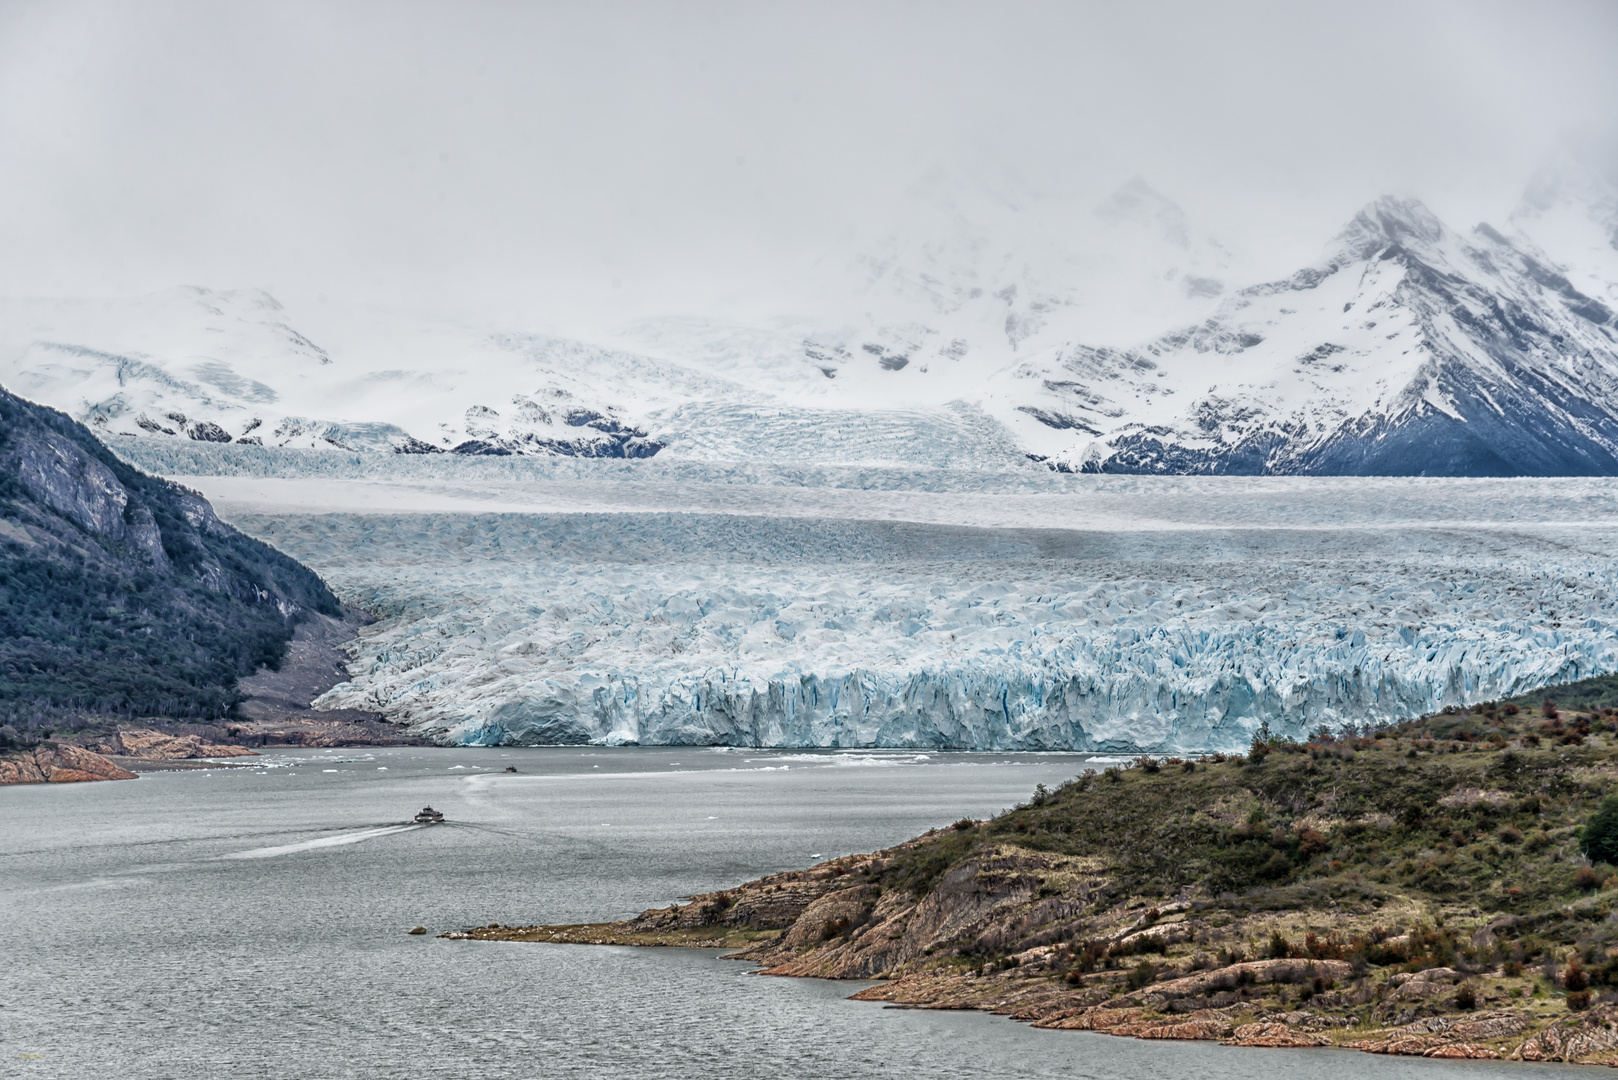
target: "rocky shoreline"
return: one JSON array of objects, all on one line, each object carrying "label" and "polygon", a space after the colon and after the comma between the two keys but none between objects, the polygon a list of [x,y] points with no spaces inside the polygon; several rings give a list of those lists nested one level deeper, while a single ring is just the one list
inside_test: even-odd
[{"label": "rocky shoreline", "polygon": [[47,745],[0,753],[0,785],[36,783],[56,783],[132,779],[136,778],[136,774],[109,760],[105,756],[68,744]]},{"label": "rocky shoreline", "polygon": [[985,1010],[1049,1029],[1082,1030],[1145,1039],[1197,1039],[1250,1047],[1339,1047],[1384,1054],[1618,1065],[1618,864],[1618,706],[1596,705],[1494,703],[1341,739],[1323,732],[1307,745],[1259,736],[1247,755],[1138,760],[1132,768],[1091,771],[990,821],[962,821],[885,850],[771,875],[616,923],[569,926],[486,926],[440,935],[452,939],[586,944],[725,947],[774,976],[884,981],[853,996],[902,1008]]},{"label": "rocky shoreline", "polygon": [[19,749],[0,751],[0,784],[134,778],[139,772],[194,767],[217,767],[220,760],[255,756],[265,747],[319,747],[423,745],[427,742],[384,720],[379,714],[350,710],[314,711],[308,703],[345,678],[343,645],[370,619],[364,612],[348,607],[340,619],[313,613],[297,626],[279,670],[264,668],[237,684],[245,696],[234,718],[205,723],[179,722],[159,717],[141,718],[138,726],[93,723],[86,732]]},{"label": "rocky shoreline", "polygon": [[[616,923],[545,926],[491,925],[439,934],[446,939],[656,947],[720,947],[734,950],[727,958],[756,962],[764,975],[883,981],[851,997],[901,1008],[987,1011],[1046,1029],[1087,1031],[1148,1040],[1204,1040],[1237,1047],[1339,1048],[1386,1055],[1618,1065],[1618,1005],[1601,1005],[1572,1015],[1561,1000],[1535,993],[1532,979],[1503,968],[1468,974],[1446,967],[1372,973],[1349,961],[1290,956],[1217,965],[1131,990],[1126,970],[1059,978],[1063,944],[1040,946],[1006,957],[1009,966],[925,962],[932,945],[921,945],[922,969],[896,975],[882,964],[905,968],[906,938],[931,943],[957,930],[967,904],[959,894],[931,904],[895,898],[871,912],[859,879],[902,849],[827,861],[806,871],[775,875]],[[1207,923],[1192,912],[1139,911],[1124,921],[1111,944],[1125,945],[1147,933],[1185,940],[1207,933]],[[997,870],[1033,883],[1063,869],[1037,853],[1002,850]],[[1276,935],[1300,924],[1294,917],[1236,924],[1230,937]],[[867,918],[852,939],[844,935],[864,911]],[[1464,1008],[1463,984],[1472,989],[1474,1005]]]},{"label": "rocky shoreline", "polygon": [[171,735],[150,729],[120,729],[104,735],[73,742],[46,742],[34,747],[0,752],[0,785],[50,782],[54,783],[133,779],[142,771],[207,760],[217,765],[217,759],[257,756],[256,752],[239,745],[206,743],[198,735]]}]

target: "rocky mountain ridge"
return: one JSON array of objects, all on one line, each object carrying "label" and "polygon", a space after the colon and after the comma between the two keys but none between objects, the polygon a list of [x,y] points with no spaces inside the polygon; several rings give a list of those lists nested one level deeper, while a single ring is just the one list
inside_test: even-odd
[{"label": "rocky mountain ridge", "polygon": [[[1245,289],[1228,299],[1208,322],[1123,353],[1069,350],[1055,366],[1028,365],[1054,402],[1042,421],[1095,435],[1094,442],[1053,459],[1062,467],[1104,472],[1354,475],[1611,475],[1618,467],[1618,320],[1608,305],[1579,291],[1543,253],[1484,224],[1465,236],[1452,232],[1417,201],[1381,199],[1357,215],[1332,246],[1326,259],[1283,280]],[[1118,403],[1127,393],[1147,404],[1125,410]],[[1200,393],[1187,385],[1187,372],[1209,387]]]},{"label": "rocky mountain ridge", "polygon": [[[1570,159],[1538,178],[1505,226],[1454,231],[1415,199],[1382,197],[1357,213],[1316,262],[1280,279],[1239,288],[1240,261],[1199,233],[1172,202],[1136,179],[1088,214],[1025,206],[1013,194],[961,200],[948,190],[924,193],[918,239],[884,241],[854,261],[852,291],[810,312],[748,322],[696,313],[647,319],[584,337],[434,324],[369,313],[312,312],[322,329],[309,329],[264,291],[189,288],[127,301],[4,301],[0,375],[27,394],[66,409],[104,436],[408,454],[533,455],[638,459],[661,455],[693,461],[809,460],[820,464],[970,463],[974,468],[1180,474],[1437,475],[1612,475],[1618,460],[1618,188],[1603,174]],[[1087,228],[1057,229],[1061,211]]]}]

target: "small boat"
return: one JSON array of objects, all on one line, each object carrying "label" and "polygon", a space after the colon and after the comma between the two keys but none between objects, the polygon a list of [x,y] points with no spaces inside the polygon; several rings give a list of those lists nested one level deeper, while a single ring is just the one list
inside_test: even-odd
[{"label": "small boat", "polygon": [[441,823],[445,820],[442,812],[437,811],[430,806],[424,808],[415,816],[414,821],[417,823]]}]

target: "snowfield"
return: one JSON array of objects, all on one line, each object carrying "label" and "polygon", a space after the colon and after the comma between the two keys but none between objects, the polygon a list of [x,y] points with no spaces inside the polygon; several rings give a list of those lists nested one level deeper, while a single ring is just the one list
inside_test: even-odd
[{"label": "snowfield", "polygon": [[210,447],[148,463],[205,492],[227,519],[318,569],[346,599],[385,614],[358,642],[350,677],[320,704],[377,709],[445,742],[468,744],[563,742],[1175,751],[1240,747],[1262,721],[1285,733],[1387,720],[1618,669],[1618,584],[1610,556],[1618,537],[1618,481],[1117,477],[749,467],[734,472],[670,463],[648,475],[644,463],[430,458],[379,473],[372,456]]},{"label": "snowfield", "polygon": [[263,290],[186,287],[129,298],[0,298],[0,385],[73,414],[107,440],[341,450],[380,456],[532,456],[733,466],[743,464],[1165,475],[1618,476],[1618,184],[1570,159],[1550,162],[1503,225],[1452,228],[1417,200],[1382,196],[1357,211],[1305,266],[1250,268],[1191,225],[1175,204],[1136,180],[1096,208],[940,186],[918,188],[920,219],[826,262],[827,292],[809,285],[750,314],[675,310],[548,329],[456,322],[332,303],[287,307]]}]

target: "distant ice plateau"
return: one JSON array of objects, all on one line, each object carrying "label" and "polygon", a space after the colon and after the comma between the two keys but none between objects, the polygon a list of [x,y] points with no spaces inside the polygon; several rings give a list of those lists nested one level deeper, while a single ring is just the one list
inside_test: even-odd
[{"label": "distant ice plateau", "polygon": [[184,461],[152,442],[147,464],[202,490],[229,520],[318,569],[342,596],[385,616],[358,640],[349,678],[319,704],[376,709],[443,742],[464,744],[621,743],[1171,752],[1240,747],[1262,721],[1287,734],[1391,720],[1618,669],[1618,590],[1611,554],[1618,539],[1618,481],[1054,476],[797,468],[664,466],[654,475],[613,462],[420,458],[383,473],[372,456],[197,446]]}]

